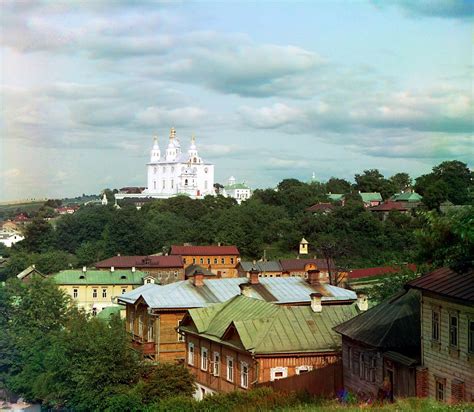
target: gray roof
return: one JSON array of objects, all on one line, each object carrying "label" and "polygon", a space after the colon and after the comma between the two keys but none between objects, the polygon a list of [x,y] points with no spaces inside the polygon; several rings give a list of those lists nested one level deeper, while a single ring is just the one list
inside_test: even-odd
[{"label": "gray roof", "polygon": [[[235,296],[240,294],[240,284],[249,282],[245,276],[244,278],[210,279],[204,279],[204,285],[200,287],[194,286],[192,279],[177,282],[166,285],[147,284],[137,288],[118,297],[119,303],[134,303],[141,295],[149,307],[154,309],[189,308],[205,307],[214,303],[224,302]],[[284,304],[297,303],[310,303],[310,294],[317,291],[322,294],[322,301],[351,301],[357,298],[353,291],[326,284],[311,286],[304,279],[297,277],[279,278],[259,278],[259,284],[251,286],[251,297],[271,302]]]},{"label": "gray roof", "polygon": [[250,271],[252,267],[254,267],[260,272],[281,272],[282,268],[279,262],[277,261],[261,261],[253,263],[254,262],[245,261],[241,261],[240,264],[243,270],[247,272],[249,272]]},{"label": "gray roof", "polygon": [[403,349],[412,350],[419,350],[420,346],[420,293],[414,289],[398,294],[350,320],[343,323],[334,328],[335,331],[349,338],[372,347],[388,350],[394,350],[399,351]]}]

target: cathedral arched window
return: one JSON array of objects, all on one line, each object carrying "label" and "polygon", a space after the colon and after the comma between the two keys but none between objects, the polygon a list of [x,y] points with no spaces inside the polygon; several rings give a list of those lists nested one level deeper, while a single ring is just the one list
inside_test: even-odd
[{"label": "cathedral arched window", "polygon": [[165,174],[166,170],[166,167],[163,167],[163,171]]},{"label": "cathedral arched window", "polygon": [[188,179],[185,179],[185,186],[189,185],[188,184]]},{"label": "cathedral arched window", "polygon": [[174,172],[174,167],[171,167],[171,172]]},{"label": "cathedral arched window", "polygon": [[154,174],[158,173],[157,172],[157,168],[155,166],[154,168],[153,171],[154,169]]},{"label": "cathedral arched window", "polygon": [[197,163],[197,159],[198,158],[194,157],[193,162],[196,163]]},{"label": "cathedral arched window", "polygon": [[156,186],[156,181],[153,182],[154,186],[154,190],[156,190],[157,186],[156,188],[157,184]]}]

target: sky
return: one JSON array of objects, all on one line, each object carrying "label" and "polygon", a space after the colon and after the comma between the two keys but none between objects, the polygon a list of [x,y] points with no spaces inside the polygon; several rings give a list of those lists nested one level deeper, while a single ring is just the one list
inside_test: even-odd
[{"label": "sky", "polygon": [[185,151],[194,132],[200,156],[216,164],[216,181],[223,183],[232,175],[254,187],[273,187],[285,177],[309,181],[313,172],[320,182],[334,176],[353,180],[354,174],[376,167],[387,177],[403,170],[416,178],[444,160],[460,160],[474,166],[472,56],[474,0],[275,1],[240,2],[87,0],[83,1],[4,0],[0,5],[0,93],[0,201],[39,197],[62,197],[101,192],[105,187],[146,186],[146,167],[153,136],[157,134],[162,151],[166,147],[170,128],[174,127]]}]

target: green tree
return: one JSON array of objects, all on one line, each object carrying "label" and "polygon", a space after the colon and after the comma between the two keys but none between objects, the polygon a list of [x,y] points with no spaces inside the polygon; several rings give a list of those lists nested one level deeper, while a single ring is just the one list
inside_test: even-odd
[{"label": "green tree", "polygon": [[380,282],[380,283],[370,288],[368,292],[370,300],[374,303],[379,303],[400,292],[403,291],[405,284],[419,276],[419,272],[412,271],[408,268],[404,267],[399,270],[399,272],[388,275],[390,276],[385,276]]},{"label": "green tree", "polygon": [[18,243],[23,247],[29,252],[43,252],[48,250],[54,247],[55,241],[55,236],[53,228],[50,223],[42,218],[36,218],[26,227],[25,234],[25,238],[22,242]]},{"label": "green tree", "polygon": [[331,177],[326,183],[326,190],[328,193],[345,194],[350,192],[351,190],[351,184],[347,180],[334,177]]},{"label": "green tree", "polygon": [[404,191],[412,185],[412,180],[408,173],[403,172],[399,172],[389,178],[390,181],[392,185],[396,192],[400,192]]},{"label": "green tree", "polygon": [[355,174],[355,188],[362,192],[379,192],[382,196],[383,199],[386,199],[395,193],[395,188],[391,182],[385,179],[378,169],[369,169],[371,170],[366,170],[361,174]]}]

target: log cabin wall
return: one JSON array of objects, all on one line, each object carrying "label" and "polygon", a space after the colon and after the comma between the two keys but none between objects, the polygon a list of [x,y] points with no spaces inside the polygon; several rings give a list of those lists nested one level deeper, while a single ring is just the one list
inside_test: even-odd
[{"label": "log cabin wall", "polygon": [[180,311],[175,311],[159,312],[158,316],[159,322],[159,327],[157,339],[158,346],[157,351],[157,359],[162,362],[183,362],[185,357],[185,344],[184,340],[180,340],[180,335],[178,334],[176,329],[186,312],[184,310]]}]

